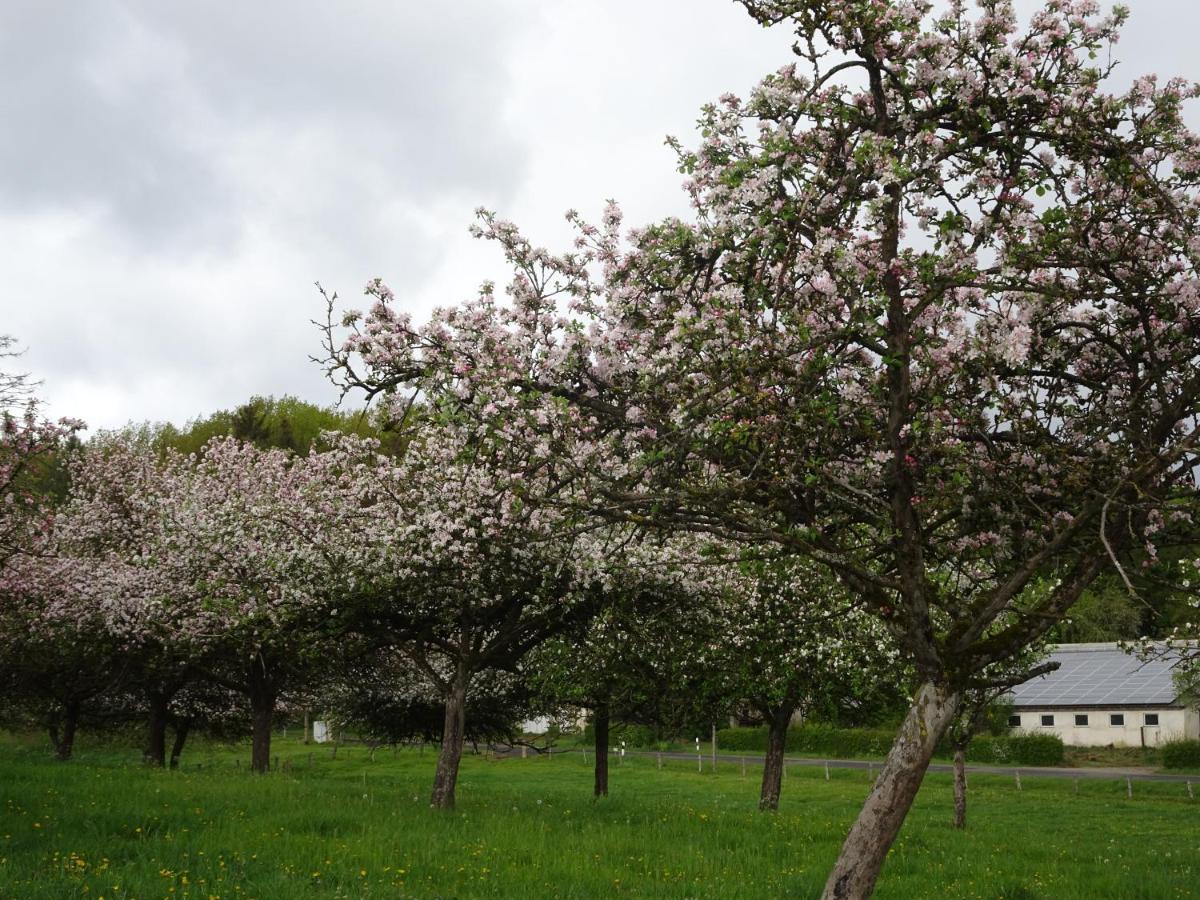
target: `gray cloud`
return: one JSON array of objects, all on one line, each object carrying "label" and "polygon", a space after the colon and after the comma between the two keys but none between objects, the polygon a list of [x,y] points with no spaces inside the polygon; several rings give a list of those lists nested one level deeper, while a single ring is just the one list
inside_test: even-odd
[{"label": "gray cloud", "polygon": [[[254,393],[293,393],[323,403],[335,395],[306,357],[318,347],[309,319],[322,313],[312,282],[319,278],[354,305],[367,278],[383,275],[413,314],[468,297],[481,279],[506,277],[497,251],[465,236],[473,207],[487,204],[519,222],[534,239],[559,247],[568,239],[561,212],[571,206],[595,218],[605,197],[621,199],[632,224],[688,209],[663,135],[673,133],[691,145],[698,107],[727,89],[744,94],[759,77],[792,59],[787,29],[761,30],[730,0],[462,0],[454,4],[357,0],[351,3],[281,0],[170,2],[159,0],[4,0],[0,10],[0,328],[31,348],[22,365],[41,378],[54,415],[79,415],[102,427],[143,419],[182,420],[241,402]],[[1137,0],[1120,46],[1118,85],[1148,71],[1200,78],[1192,43],[1200,7],[1180,0]],[[1039,3],[1018,0],[1024,15]]]},{"label": "gray cloud", "polygon": [[[436,7],[425,4],[300,4],[278,1],[190,3],[17,0],[0,10],[0,77],[7,86],[0,101],[0,201],[13,210],[93,208],[145,246],[225,247],[241,235],[244,217],[262,197],[252,168],[261,168],[274,188],[315,199],[307,225],[346,220],[347,205],[366,206],[381,191],[422,203],[451,187],[482,191],[513,182],[521,170],[521,146],[497,124],[497,110],[504,91],[503,56],[512,31],[503,3],[471,2]],[[291,183],[278,184],[280,172],[293,175]]]}]

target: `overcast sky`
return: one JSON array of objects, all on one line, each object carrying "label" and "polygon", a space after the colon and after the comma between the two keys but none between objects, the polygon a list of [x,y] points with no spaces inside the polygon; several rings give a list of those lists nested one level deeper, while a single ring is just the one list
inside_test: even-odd
[{"label": "overcast sky", "polygon": [[[463,0],[450,4],[379,0],[334,3],[303,0],[2,0],[0,15],[0,328],[29,348],[21,366],[41,379],[50,414],[80,416],[99,428],[146,420],[182,422],[261,394],[291,394],[325,404],[337,398],[309,357],[320,340],[310,321],[324,312],[312,282],[319,281],[357,307],[365,281],[381,275],[418,318],[433,305],[467,299],[483,278],[505,279],[501,258],[465,233],[477,205],[493,207],[539,241],[562,247],[567,236],[561,214],[572,206],[595,220],[606,197],[621,200],[631,224],[687,210],[666,134],[691,142],[699,107],[728,89],[740,94],[790,58],[788,31],[759,29],[732,0]],[[1118,49],[1124,80],[1151,71],[1200,79],[1200,5],[1191,0],[1129,0],[1135,14]]]}]

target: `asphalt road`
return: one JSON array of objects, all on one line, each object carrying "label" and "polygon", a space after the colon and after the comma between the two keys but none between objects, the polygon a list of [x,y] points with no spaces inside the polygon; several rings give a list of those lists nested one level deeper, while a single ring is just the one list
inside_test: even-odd
[{"label": "asphalt road", "polygon": [[[968,764],[967,773],[1014,777],[1019,773],[1021,777],[1104,780],[1121,780],[1182,783],[1191,782],[1200,790],[1200,774],[1161,774],[1146,769],[1097,767],[1091,768],[986,766]],[[877,761],[839,760],[787,756],[784,761],[787,766],[823,767],[827,765],[832,769],[880,770],[881,763]],[[718,753],[718,761],[727,764],[738,764],[744,759],[747,764],[761,764],[764,756],[752,753],[742,754]],[[663,759],[697,761],[696,752],[672,751],[660,753]],[[935,763],[930,765],[929,771],[939,773],[951,773],[953,768],[951,764]],[[626,754],[632,756],[653,757],[660,755],[653,751],[630,751]],[[705,769],[711,765],[711,754],[705,752],[702,756]],[[610,766],[618,762],[611,758]],[[582,752],[574,750],[558,752]]]}]

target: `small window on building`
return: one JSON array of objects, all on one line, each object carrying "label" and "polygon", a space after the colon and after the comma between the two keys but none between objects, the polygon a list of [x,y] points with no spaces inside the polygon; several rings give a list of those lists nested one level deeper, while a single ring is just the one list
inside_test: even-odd
[{"label": "small window on building", "polygon": [[1087,727],[1089,724],[1089,716],[1086,714],[1076,714],[1074,717],[1075,726],[1080,727]]},{"label": "small window on building", "polygon": [[1125,726],[1125,719],[1124,714],[1116,713],[1110,715],[1110,726]]},{"label": "small window on building", "polygon": [[1021,715],[1010,715],[1008,718],[1008,725],[1011,727],[1020,727],[1021,723]]},{"label": "small window on building", "polygon": [[1041,715],[1041,725],[1044,727],[1053,727],[1055,723],[1054,716],[1051,714]]},{"label": "small window on building", "polygon": [[1159,726],[1159,714],[1155,713],[1145,713],[1144,724],[1148,726]]}]

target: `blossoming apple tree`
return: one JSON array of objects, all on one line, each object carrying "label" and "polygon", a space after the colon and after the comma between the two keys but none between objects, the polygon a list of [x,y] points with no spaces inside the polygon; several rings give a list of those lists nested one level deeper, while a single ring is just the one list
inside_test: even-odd
[{"label": "blossoming apple tree", "polygon": [[[69,419],[49,423],[41,415],[27,375],[0,371],[0,687],[9,706],[29,698],[46,712],[40,718],[52,731],[57,756],[64,759],[70,756],[82,701],[102,689],[108,673],[95,666],[95,648],[81,642],[70,628],[55,628],[53,636],[40,632],[36,626],[45,620],[46,587],[58,583],[58,569],[47,560],[52,539],[55,500],[47,489],[47,474],[58,465],[80,422]],[[52,654],[63,648],[70,648],[74,665],[60,667]],[[11,338],[0,335],[0,361],[14,357]],[[89,677],[70,678],[71,673],[85,671]]]},{"label": "blossoming apple tree", "polygon": [[62,591],[50,607],[57,618],[91,622],[96,639],[108,644],[121,659],[122,685],[130,691],[143,694],[148,721],[144,761],[159,766],[166,765],[166,733],[175,696],[195,677],[206,646],[195,639],[198,629],[194,620],[203,613],[188,588],[164,579],[165,569],[152,563],[162,555],[162,510],[169,501],[164,461],[142,434],[130,431],[98,434],[72,460],[70,494],[55,520],[53,554],[59,566],[75,571],[74,590]]},{"label": "blossoming apple tree", "polygon": [[[1050,0],[1022,27],[1009,0],[966,3],[743,0],[757,22],[790,28],[797,60],[766,78],[745,102],[728,94],[703,113],[701,146],[679,155],[696,215],[623,233],[615,205],[598,227],[581,223],[576,250],[556,255],[532,245],[514,226],[485,213],[480,232],[500,243],[516,272],[504,304],[486,287],[479,300],[441,310],[423,327],[396,311],[382,282],[371,286],[377,304],[364,316],[348,315],[349,340],[327,344],[333,377],[377,396],[404,386],[454,398],[481,420],[514,421],[563,449],[567,460],[605,475],[592,507],[614,516],[777,545],[829,567],[892,633],[921,680],[909,716],[826,884],[830,898],[868,895],[966,685],[988,666],[1013,656],[1060,620],[1099,572],[1154,550],[1154,535],[1181,494],[1194,498],[1200,392],[1199,145],[1181,113],[1198,89],[1184,82],[1142,78],[1121,94],[1106,89],[1108,51],[1128,11],[1102,18],[1095,0]],[[1027,590],[1040,577],[1055,583],[1049,592]]]},{"label": "blossoming apple tree", "polygon": [[759,807],[765,810],[777,810],[781,791],[786,737],[794,718],[822,710],[849,708],[888,694],[903,696],[902,667],[897,648],[881,622],[865,614],[837,579],[812,564],[794,559],[746,562],[737,585],[712,607],[708,627],[710,638],[697,654],[703,689],[734,712],[748,710],[766,722],[768,729]]},{"label": "blossoming apple tree", "polygon": [[612,724],[618,723],[647,725],[673,730],[693,722],[707,720],[712,711],[701,691],[701,650],[714,639],[711,611],[723,592],[736,589],[735,567],[714,554],[702,541],[690,540],[639,540],[627,549],[619,563],[620,575],[609,583],[597,614],[539,647],[528,660],[527,676],[533,695],[549,711],[587,709],[593,734],[594,762],[593,797],[608,797]]},{"label": "blossoming apple tree", "polygon": [[75,474],[72,497],[57,527],[59,562],[78,568],[82,597],[63,595],[57,606],[63,619],[73,613],[100,616],[107,632],[122,648],[132,681],[145,692],[150,714],[147,761],[165,763],[165,733],[173,698],[192,683],[188,696],[213,691],[194,683],[203,680],[246,695],[253,712],[252,769],[264,772],[269,765],[272,714],[282,691],[299,684],[320,666],[322,643],[333,637],[338,623],[330,612],[354,595],[358,575],[351,555],[360,545],[348,539],[362,515],[355,474],[365,448],[348,443],[335,451],[298,458],[279,450],[262,451],[234,439],[210,441],[198,455],[164,454],[118,436],[90,449]]},{"label": "blossoming apple tree", "polygon": [[118,644],[107,629],[103,612],[89,601],[88,572],[71,560],[63,560],[49,554],[49,543],[41,545],[39,554],[23,554],[10,560],[0,573],[0,682],[6,719],[12,721],[29,720],[47,729],[57,759],[70,760],[81,720],[102,697],[122,691],[126,682]]},{"label": "blossoming apple tree", "polygon": [[430,805],[452,808],[464,737],[466,707],[482,672],[516,672],[529,652],[552,637],[588,621],[631,576],[626,559],[638,559],[630,527],[616,528],[581,512],[577,497],[587,479],[563,467],[551,442],[524,440],[521,426],[478,427],[441,407],[420,410],[403,455],[393,462],[382,458],[368,470],[364,484],[370,531],[358,539],[376,555],[362,562],[364,577],[371,585],[357,614],[358,627],[381,636],[434,686],[444,702],[445,719]]},{"label": "blossoming apple tree", "polygon": [[364,519],[358,475],[371,448],[348,441],[335,450],[298,458],[279,450],[261,450],[232,439],[211,441],[199,456],[172,457],[164,474],[169,484],[158,512],[162,519],[160,554],[152,562],[161,580],[185,588],[185,604],[197,612],[185,618],[195,640],[210,646],[205,677],[246,695],[253,711],[252,769],[263,772],[269,767],[273,713],[282,691],[301,684],[321,667],[323,643],[337,636],[339,606],[352,602],[360,587],[359,544],[351,539]]}]

